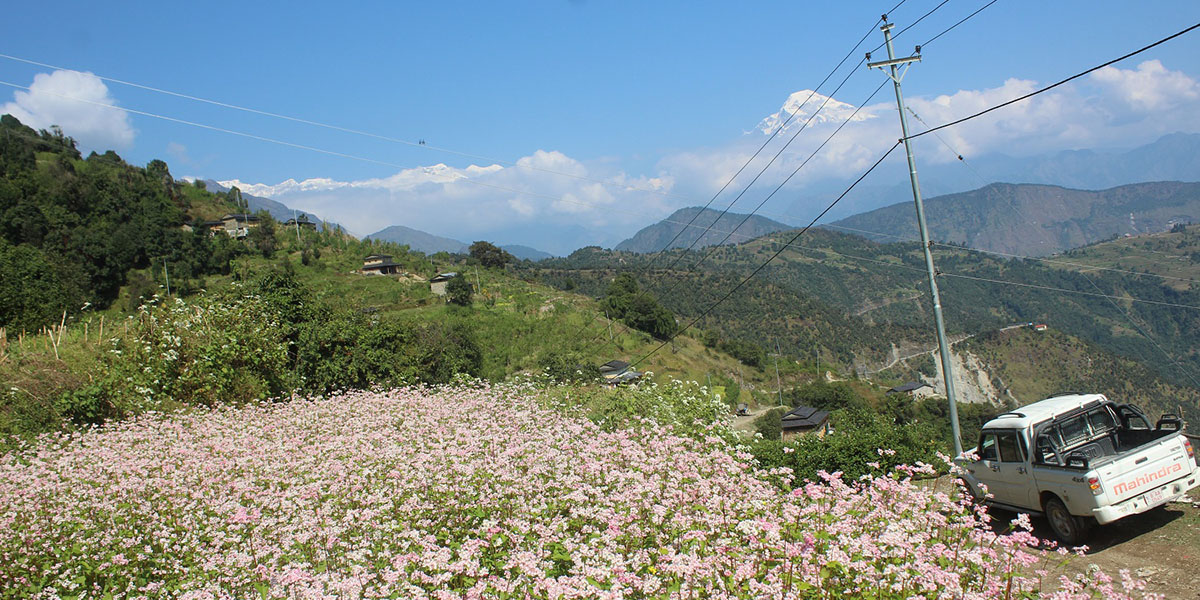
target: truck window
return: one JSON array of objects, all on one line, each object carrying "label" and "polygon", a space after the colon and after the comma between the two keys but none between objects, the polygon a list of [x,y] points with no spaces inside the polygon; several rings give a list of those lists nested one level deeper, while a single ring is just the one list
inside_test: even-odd
[{"label": "truck window", "polygon": [[1061,466],[1058,449],[1051,436],[1046,434],[1038,436],[1036,446],[1037,450],[1035,454],[1037,462],[1044,464]]},{"label": "truck window", "polygon": [[1089,432],[1086,420],[1087,415],[1081,415],[1064,421],[1059,427],[1060,433],[1065,446],[1069,447],[1086,441],[1089,437]]},{"label": "truck window", "polygon": [[999,457],[997,449],[997,441],[995,434],[986,433],[981,436],[979,455],[981,460],[992,461],[997,461]]},{"label": "truck window", "polygon": [[1116,429],[1117,425],[1115,419],[1112,414],[1107,408],[1102,406],[1089,412],[1088,417],[1093,435],[1097,435],[1104,434]]},{"label": "truck window", "polygon": [[1024,456],[1020,449],[1018,442],[1018,434],[1014,431],[1002,431],[997,433],[997,444],[999,451],[1001,462],[1024,462]]}]

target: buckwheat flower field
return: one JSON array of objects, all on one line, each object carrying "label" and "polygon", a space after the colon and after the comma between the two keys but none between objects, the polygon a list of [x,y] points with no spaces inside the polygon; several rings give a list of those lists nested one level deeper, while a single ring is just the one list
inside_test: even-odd
[{"label": "buckwheat flower field", "polygon": [[900,473],[848,482],[837,476],[781,488],[774,483],[788,474],[757,472],[746,457],[715,435],[705,440],[648,429],[608,431],[548,407],[527,386],[412,388],[166,416],[155,414],[94,431],[43,437],[36,445],[3,457],[0,466],[0,598],[82,598],[870,598],[1131,597],[1139,582],[1100,575],[1084,582],[1047,574],[1063,557],[1029,547],[1037,542],[1026,530],[1002,536],[979,524],[987,515],[941,491],[914,486]]}]

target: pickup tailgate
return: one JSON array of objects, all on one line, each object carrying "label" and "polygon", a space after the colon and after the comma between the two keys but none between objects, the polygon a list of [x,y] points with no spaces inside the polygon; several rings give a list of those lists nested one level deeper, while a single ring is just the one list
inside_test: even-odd
[{"label": "pickup tailgate", "polygon": [[1160,487],[1170,482],[1192,473],[1195,463],[1187,453],[1183,435],[1174,435],[1144,445],[1128,451],[1117,457],[1115,461],[1098,467],[1102,485],[1109,504],[1115,505]]}]

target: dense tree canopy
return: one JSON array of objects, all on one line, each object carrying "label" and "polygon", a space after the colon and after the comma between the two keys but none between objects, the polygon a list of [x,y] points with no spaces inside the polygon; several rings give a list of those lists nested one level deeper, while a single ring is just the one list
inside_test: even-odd
[{"label": "dense tree canopy", "polygon": [[470,256],[478,260],[483,266],[491,268],[497,268],[502,267],[507,263],[516,261],[511,254],[499,247],[487,241],[476,241],[470,245],[469,250]]},{"label": "dense tree canopy", "polygon": [[610,284],[602,306],[610,317],[619,319],[634,328],[650,334],[657,338],[662,339],[669,337],[678,330],[674,315],[647,292],[641,292],[632,274],[622,273]]},{"label": "dense tree canopy", "polygon": [[188,286],[190,281],[204,274],[229,271],[229,259],[238,252],[226,240],[210,237],[205,231],[186,231],[188,200],[162,160],[151,161],[145,169],[128,165],[112,151],[82,158],[73,140],[58,130],[36,132],[8,114],[0,118],[0,274],[0,297],[6,298],[0,311],[0,326],[30,330],[55,320],[64,311],[75,312],[85,305],[104,307],[114,302],[131,269],[168,269],[174,285]]}]

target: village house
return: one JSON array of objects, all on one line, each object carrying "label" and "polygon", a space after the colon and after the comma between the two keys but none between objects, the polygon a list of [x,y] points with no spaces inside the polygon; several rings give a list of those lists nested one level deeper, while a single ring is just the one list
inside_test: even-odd
[{"label": "village house", "polygon": [[444,296],[448,293],[446,289],[450,279],[458,276],[457,272],[449,272],[445,273],[441,273],[430,279],[430,288],[432,293],[439,296]]},{"label": "village house", "polygon": [[803,406],[797,406],[782,416],[781,423],[782,441],[787,441],[803,435],[813,434],[822,438],[829,432],[829,411]]},{"label": "village house", "polygon": [[912,381],[890,388],[886,393],[887,395],[902,394],[908,394],[917,398],[922,398],[934,394],[933,386],[925,382]]},{"label": "village house", "polygon": [[598,370],[606,383],[612,385],[634,381],[641,377],[642,373],[631,369],[629,363],[621,360],[612,360],[600,366]]},{"label": "village house", "polygon": [[287,228],[294,228],[298,227],[306,229],[315,230],[317,224],[314,222],[309,220],[307,214],[301,214],[298,219],[296,218],[288,219],[284,225]]},{"label": "village house", "polygon": [[392,255],[374,254],[364,258],[363,266],[359,273],[366,275],[391,275],[401,273],[400,269],[401,265],[392,261]]},{"label": "village house", "polygon": [[[242,238],[248,235],[249,229],[258,227],[260,223],[260,217],[250,214],[225,214],[220,221],[225,233],[231,237],[236,238]],[[212,230],[217,231],[214,227]]]}]

